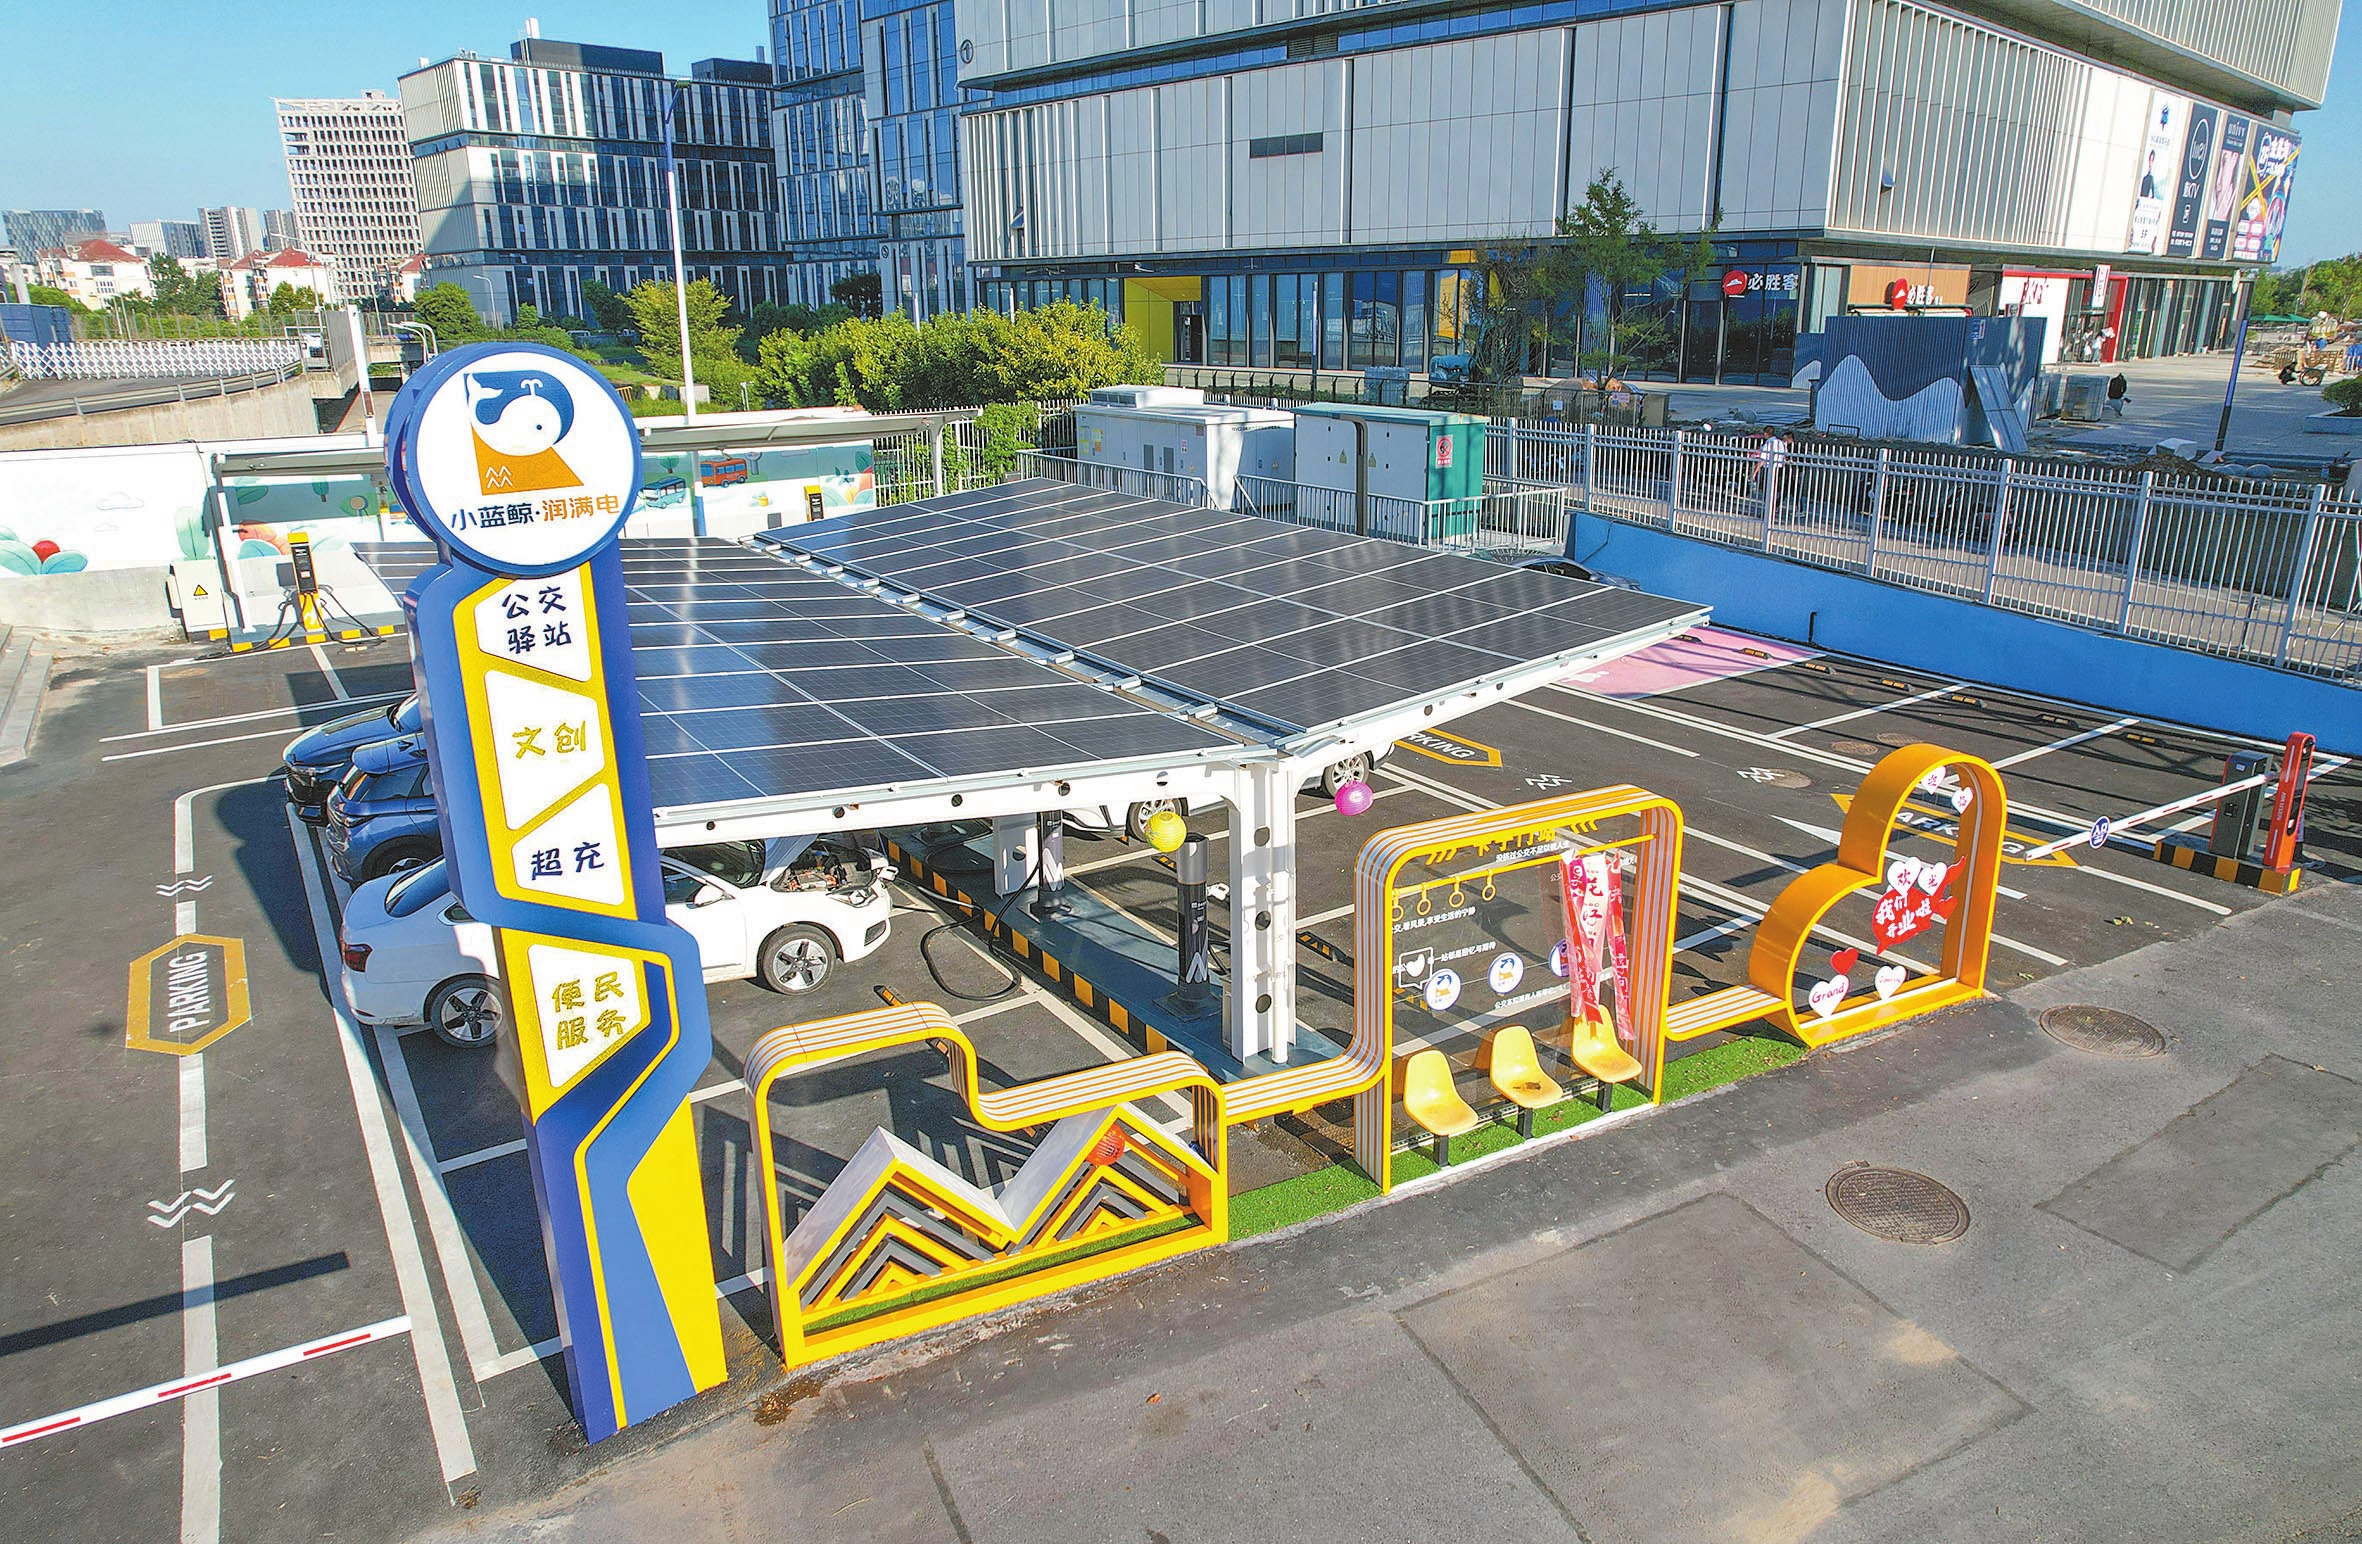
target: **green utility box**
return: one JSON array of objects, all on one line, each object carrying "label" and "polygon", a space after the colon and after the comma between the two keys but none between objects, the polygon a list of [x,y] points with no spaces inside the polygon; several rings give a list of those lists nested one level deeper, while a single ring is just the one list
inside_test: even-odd
[{"label": "green utility box", "polygon": [[1478,505],[1484,485],[1485,418],[1458,413],[1362,404],[1308,404],[1296,410],[1296,478],[1302,484],[1355,494],[1356,528],[1373,535],[1430,542],[1476,535]]}]

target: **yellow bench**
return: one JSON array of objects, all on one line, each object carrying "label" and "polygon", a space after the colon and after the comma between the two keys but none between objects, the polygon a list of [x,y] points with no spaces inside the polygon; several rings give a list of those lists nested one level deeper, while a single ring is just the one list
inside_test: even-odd
[{"label": "yellow bench", "polygon": [[1449,1166],[1449,1138],[1475,1129],[1480,1118],[1455,1089],[1448,1059],[1443,1052],[1430,1048],[1411,1055],[1403,1072],[1403,1103],[1408,1118],[1434,1136],[1434,1156],[1439,1167]]},{"label": "yellow bench", "polygon": [[1520,1137],[1531,1139],[1535,1111],[1568,1098],[1566,1089],[1541,1069],[1531,1033],[1522,1026],[1509,1026],[1498,1031],[1491,1037],[1489,1075],[1494,1089],[1519,1108]]}]

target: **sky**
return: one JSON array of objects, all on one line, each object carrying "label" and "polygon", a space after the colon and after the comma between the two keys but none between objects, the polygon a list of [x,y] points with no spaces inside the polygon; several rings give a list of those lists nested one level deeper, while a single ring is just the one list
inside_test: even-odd
[{"label": "sky", "polygon": [[[355,5],[346,0],[254,0],[227,10],[178,0],[130,0],[107,10],[107,35],[98,39],[78,6],[11,4],[6,30],[10,55],[39,67],[15,70],[0,98],[0,208],[100,208],[118,232],[135,219],[194,219],[197,208],[227,204],[285,208],[290,201],[276,135],[273,97],[354,95],[369,87],[393,92],[401,72],[464,49],[501,57],[532,14],[546,37],[660,49],[676,74],[701,57],[749,58],[767,39],[763,0],[526,0],[505,16],[459,0],[406,0],[398,7]],[[2327,106],[2295,120],[2304,143],[2281,257],[2286,265],[2362,251],[2362,10],[2340,31]]]}]

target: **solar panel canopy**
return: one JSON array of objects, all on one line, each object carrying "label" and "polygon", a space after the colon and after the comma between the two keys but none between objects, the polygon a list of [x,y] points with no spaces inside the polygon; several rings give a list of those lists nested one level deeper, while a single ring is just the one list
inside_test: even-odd
[{"label": "solar panel canopy", "polygon": [[[876,787],[1232,752],[1236,739],[1066,675],[932,620],[728,541],[626,540],[621,555],[653,797],[658,808],[696,807],[792,796],[858,795]],[[429,547],[379,545],[355,549],[389,587],[400,589],[435,560]]]},{"label": "solar panel canopy", "polygon": [[1703,614],[1694,604],[1367,538],[1036,479],[760,533],[757,542],[910,590],[979,620],[1011,628],[1155,684],[1300,732],[1331,727],[1459,690],[1555,658],[1638,647]]}]

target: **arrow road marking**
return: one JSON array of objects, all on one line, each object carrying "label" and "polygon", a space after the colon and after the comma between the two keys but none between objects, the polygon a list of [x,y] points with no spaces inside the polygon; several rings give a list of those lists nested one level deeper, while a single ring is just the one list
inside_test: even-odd
[{"label": "arrow road marking", "polygon": [[192,1211],[209,1217],[218,1215],[233,1199],[234,1178],[210,1190],[201,1187],[183,1192],[169,1201],[152,1200],[147,1204],[151,1215],[146,1219],[159,1228],[174,1226]]}]

